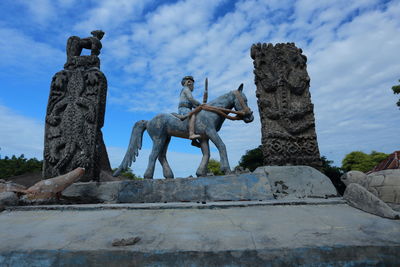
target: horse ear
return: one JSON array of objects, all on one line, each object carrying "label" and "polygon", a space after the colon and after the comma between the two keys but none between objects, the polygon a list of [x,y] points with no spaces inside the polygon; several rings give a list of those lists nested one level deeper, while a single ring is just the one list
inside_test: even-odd
[{"label": "horse ear", "polygon": [[239,92],[242,92],[243,90],[243,83],[241,84],[240,85],[238,89]]}]

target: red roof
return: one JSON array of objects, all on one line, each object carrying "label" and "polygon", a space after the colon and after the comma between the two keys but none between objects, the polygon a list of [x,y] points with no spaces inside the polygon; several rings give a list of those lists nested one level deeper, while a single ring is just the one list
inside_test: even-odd
[{"label": "red roof", "polygon": [[375,172],[388,169],[400,169],[400,159],[399,161],[400,155],[400,151],[396,151],[391,154],[384,160],[374,167],[371,171],[367,172],[367,174],[374,172]]}]

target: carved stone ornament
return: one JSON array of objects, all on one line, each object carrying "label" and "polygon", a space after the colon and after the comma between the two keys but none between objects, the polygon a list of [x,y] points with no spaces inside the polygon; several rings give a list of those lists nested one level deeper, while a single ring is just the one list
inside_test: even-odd
[{"label": "carved stone ornament", "polygon": [[[52,79],[46,114],[43,178],[49,178],[64,174],[78,167],[86,168],[85,176],[82,180],[98,179],[101,170],[111,171],[110,164],[103,140],[101,129],[104,123],[107,88],[107,81],[105,76],[100,70],[100,59],[96,56],[100,53],[101,43],[97,36],[85,38],[83,42],[78,42],[79,37],[73,36],[68,39],[67,46],[67,61],[63,70],[55,74]],[[82,48],[92,48],[92,56],[80,56]],[[97,34],[102,31],[92,31]]]},{"label": "carved stone ornament", "polygon": [[307,60],[306,56],[302,54],[302,50],[296,47],[294,43],[278,44],[275,45],[263,43],[263,44],[258,43],[251,46],[251,55],[254,65],[255,83],[257,88],[256,93],[262,127],[262,149],[264,157],[264,163],[267,165],[306,165],[314,167],[320,167],[321,163],[316,134],[313,107],[309,90],[310,79],[307,72],[306,65]]}]

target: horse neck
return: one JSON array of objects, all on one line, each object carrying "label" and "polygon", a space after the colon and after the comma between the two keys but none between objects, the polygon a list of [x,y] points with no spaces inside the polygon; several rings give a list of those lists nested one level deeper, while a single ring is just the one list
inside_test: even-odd
[{"label": "horse neck", "polygon": [[216,107],[220,107],[228,109],[232,109],[234,106],[234,97],[233,92],[229,92],[209,102],[208,105]]}]

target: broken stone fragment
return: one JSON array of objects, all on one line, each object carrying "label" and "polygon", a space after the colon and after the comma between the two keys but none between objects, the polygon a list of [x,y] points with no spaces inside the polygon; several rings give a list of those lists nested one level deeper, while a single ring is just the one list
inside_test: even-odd
[{"label": "broken stone fragment", "polygon": [[112,245],[113,246],[128,246],[133,245],[139,242],[142,239],[139,237],[130,237],[132,238],[127,238],[117,239],[113,240]]},{"label": "broken stone fragment", "polygon": [[47,199],[55,197],[59,193],[72,184],[80,179],[85,173],[85,169],[79,167],[74,170],[66,174],[57,177],[44,180],[41,181],[32,186],[25,191],[26,195],[28,199]]},{"label": "broken stone fragment", "polygon": [[24,193],[26,189],[26,187],[22,185],[11,182],[7,182],[3,180],[1,180],[0,183],[0,193],[5,192],[9,192]]},{"label": "broken stone fragment", "polygon": [[388,205],[383,201],[362,186],[356,183],[350,183],[347,187],[344,193],[343,197],[348,203],[351,206],[372,214],[391,219],[400,219],[400,213],[395,211]]},{"label": "broken stone fragment", "polygon": [[342,175],[342,177],[340,178],[342,181],[346,186],[352,183],[356,183],[365,187],[366,187],[366,183],[367,175],[364,173],[360,171],[350,171]]},{"label": "broken stone fragment", "polygon": [[14,206],[18,205],[19,199],[16,193],[12,192],[1,192],[0,195],[0,206]]},{"label": "broken stone fragment", "polygon": [[390,169],[366,174],[359,171],[350,171],[344,174],[340,179],[347,185],[354,183],[358,184],[362,186],[377,197],[387,203],[400,204],[400,169]]}]

